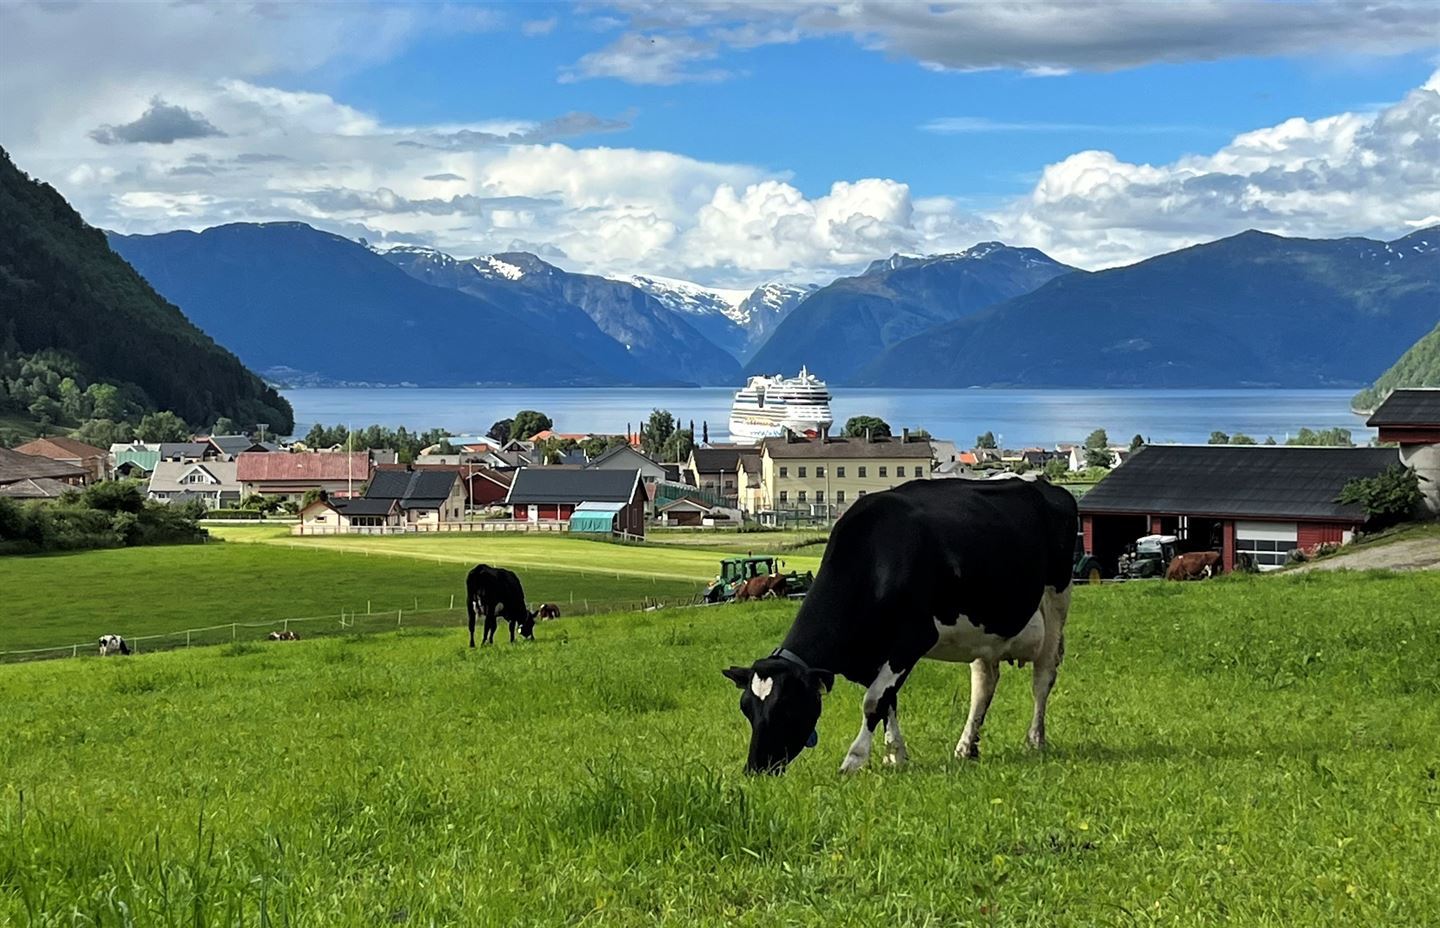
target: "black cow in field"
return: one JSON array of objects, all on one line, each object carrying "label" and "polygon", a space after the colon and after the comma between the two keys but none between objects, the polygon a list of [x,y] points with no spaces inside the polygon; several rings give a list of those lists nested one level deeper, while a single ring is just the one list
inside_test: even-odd
[{"label": "black cow in field", "polygon": [[475,647],[475,629],[477,614],[483,611],[485,618],[482,643],[492,643],[498,626],[496,614],[503,614],[510,628],[510,641],[514,643],[517,623],[523,638],[533,640],[533,629],[537,613],[528,609],[523,588],[518,577],[510,570],[481,564],[473,568],[467,575],[467,606],[471,648]]},{"label": "black cow in field", "polygon": [[1064,626],[1069,608],[1073,548],[1078,520],[1076,501],[1067,491],[1044,482],[973,480],[915,481],[858,499],[836,524],[818,574],[780,648],[750,667],[731,667],[723,673],[741,689],[741,708],[752,726],[746,772],[780,772],[814,741],[822,694],[831,690],[836,673],[865,687],[861,728],[840,769],[855,772],[868,761],[874,729],[884,722],[888,763],[903,764],[907,756],[897,718],[899,691],[920,658],[971,663],[971,711],[954,754],[961,758],[978,758],[980,731],[998,680],[1001,661],[1033,663],[1034,714],[1027,741],[1038,749],[1045,745],[1045,706],[1064,652]]}]

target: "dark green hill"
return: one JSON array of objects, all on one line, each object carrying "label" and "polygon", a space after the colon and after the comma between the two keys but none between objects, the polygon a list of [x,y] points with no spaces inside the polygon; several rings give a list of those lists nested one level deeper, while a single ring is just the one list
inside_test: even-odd
[{"label": "dark green hill", "polygon": [[23,355],[54,349],[74,359],[89,381],[138,386],[150,408],[174,411],[194,427],[206,427],[225,416],[244,426],[263,421],[272,430],[286,435],[293,427],[293,414],[288,402],[161,297],[107,243],[104,233],[87,225],[56,190],[21,173],[4,150],[0,149],[0,322],[0,344]]},{"label": "dark green hill", "polygon": [[1357,394],[1352,401],[1352,406],[1359,411],[1372,412],[1394,389],[1412,387],[1440,387],[1440,322],[1436,327],[1409,348],[1394,365],[1378,378],[1373,385]]},{"label": "dark green hill", "polygon": [[1429,229],[1389,243],[1357,238],[1330,240],[1292,239],[1254,231],[1160,256],[1127,267],[1061,276],[1031,292],[892,346],[861,371],[855,382],[872,385],[954,387],[975,386],[1294,387],[1357,386],[1370,381],[1440,319],[1440,229]]}]

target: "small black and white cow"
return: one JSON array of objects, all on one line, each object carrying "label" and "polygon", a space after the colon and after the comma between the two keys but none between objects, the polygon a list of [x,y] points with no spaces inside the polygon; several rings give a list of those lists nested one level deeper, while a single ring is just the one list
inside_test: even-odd
[{"label": "small black and white cow", "polygon": [[523,638],[533,641],[533,630],[537,612],[529,610],[519,578],[510,570],[480,564],[467,574],[467,593],[466,597],[471,647],[475,647],[475,630],[477,614],[483,612],[485,617],[482,643],[492,643],[498,626],[497,615],[502,613],[510,628],[510,641],[514,643],[517,623]]},{"label": "small black and white cow", "polygon": [[117,653],[128,656],[131,652],[126,640],[119,635],[107,634],[98,639],[99,654],[103,657],[113,653]]},{"label": "small black and white cow", "polygon": [[836,673],[865,687],[861,728],[840,769],[854,773],[868,761],[874,730],[884,722],[888,762],[899,765],[907,760],[898,720],[898,693],[920,658],[971,663],[970,714],[954,754],[959,758],[978,758],[980,731],[1004,661],[1033,664],[1034,714],[1027,741],[1037,749],[1045,745],[1045,706],[1064,652],[1064,627],[1069,608],[1073,549],[1079,516],[1072,494],[1044,482],[955,480],[913,481],[857,500],[836,524],[818,574],[781,646],[751,667],[731,667],[723,672],[741,691],[741,708],[752,726],[746,772],[780,772],[808,746],[814,746],[822,694],[831,690]]}]

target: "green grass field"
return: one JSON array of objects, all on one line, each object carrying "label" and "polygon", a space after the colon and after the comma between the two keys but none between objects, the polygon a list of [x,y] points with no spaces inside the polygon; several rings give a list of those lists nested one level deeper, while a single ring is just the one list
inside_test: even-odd
[{"label": "green grass field", "polygon": [[[840,778],[835,771],[858,724],[860,688],[843,683],[828,697],[818,745],[780,779],[741,776],[747,729],[721,668],[772,649],[794,614],[790,602],[567,619],[539,626],[537,643],[469,650],[456,627],[269,644],[249,643],[122,658],[0,666],[0,925],[585,925],[1427,926],[1440,917],[1440,644],[1440,575],[1318,574],[1079,589],[1050,719],[1051,751],[1040,757],[1020,747],[1029,717],[1028,673],[1005,669],[978,763],[950,759],[965,713],[966,668],[926,662],[909,681],[902,702],[912,767]],[[392,562],[419,573],[424,563],[276,549],[375,571]],[[193,600],[213,601],[198,573]]]},{"label": "green grass field", "polygon": [[[360,628],[394,626],[396,609],[415,613],[411,622],[462,624],[467,566],[486,558],[519,571],[531,602],[556,601],[564,614],[634,608],[647,599],[675,602],[691,599],[704,584],[699,573],[688,579],[676,570],[650,575],[639,569],[600,569],[630,550],[604,543],[556,538],[543,545],[508,546],[509,539],[464,551],[454,546],[432,546],[433,539],[409,539],[396,550],[329,544],[281,545],[290,539],[269,529],[221,529],[276,544],[217,543],[200,546],[130,548],[59,555],[0,558],[0,579],[5,591],[5,609],[0,614],[0,651],[87,644],[90,651],[99,635],[114,632],[131,638],[234,623],[264,623],[279,619],[324,616],[324,621],[295,624],[299,634],[339,631],[340,612],[357,614]],[[222,628],[194,641],[231,640],[232,630]],[[263,638],[269,627],[235,631],[239,637]],[[184,638],[144,643],[142,647],[183,645]],[[708,555],[711,577],[719,554]],[[389,615],[367,619],[366,613]]]}]

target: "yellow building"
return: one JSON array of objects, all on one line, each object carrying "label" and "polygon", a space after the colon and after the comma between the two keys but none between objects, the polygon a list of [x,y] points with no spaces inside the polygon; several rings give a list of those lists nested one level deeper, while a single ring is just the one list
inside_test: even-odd
[{"label": "yellow building", "polygon": [[909,440],[907,436],[877,439],[824,437],[811,440],[790,435],[784,438],[764,439],[760,446],[760,483],[757,502],[759,511],[787,510],[805,512],[818,516],[836,515],[865,494],[892,488],[913,479],[929,479],[933,452],[928,440]]}]

